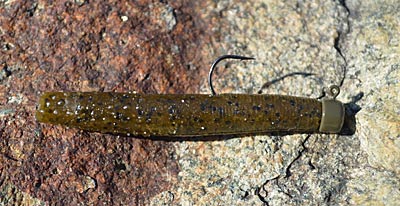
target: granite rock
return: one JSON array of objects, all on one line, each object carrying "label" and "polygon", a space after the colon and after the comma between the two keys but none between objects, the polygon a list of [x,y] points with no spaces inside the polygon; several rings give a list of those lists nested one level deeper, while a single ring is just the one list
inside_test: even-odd
[{"label": "granite rock", "polygon": [[[63,204],[201,205],[396,205],[399,201],[400,174],[399,109],[400,71],[399,60],[400,3],[395,0],[372,1],[348,0],[325,1],[321,0],[306,0],[203,1],[194,3],[189,1],[105,1],[98,3],[87,1],[18,1],[0,1],[0,204],[42,205]],[[224,139],[216,141],[186,141],[174,142],[156,141],[90,133],[60,126],[42,125],[34,120],[35,103],[41,92],[51,90],[74,91],[135,91],[147,93],[209,93],[206,79],[207,69],[214,58],[226,54],[235,54],[256,57],[254,61],[223,61],[213,77],[217,93],[257,93],[265,83],[291,73],[297,74],[262,89],[262,93],[272,93],[316,98],[322,89],[333,84],[342,86],[339,98],[355,116],[356,128],[354,135],[314,135],[257,136]]]},{"label": "granite rock", "polygon": [[360,142],[360,150],[367,158],[360,167],[352,169],[347,188],[351,204],[360,205],[398,205],[400,201],[400,108],[400,98],[398,94],[400,90],[400,68],[398,60],[400,56],[400,16],[398,12],[400,8],[400,1],[350,1],[346,4],[351,12],[350,20],[351,30],[341,42],[341,47],[348,63],[348,74],[343,86],[344,91],[347,102],[355,98],[349,93],[362,94],[356,103],[362,108],[356,116],[357,124],[357,130],[355,136]]},{"label": "granite rock", "polygon": [[[205,49],[217,56],[228,53],[256,57],[254,62],[225,61],[217,72],[214,81],[218,92],[249,93],[256,93],[264,83],[293,72],[314,73],[313,77],[295,76],[272,85],[262,92],[314,97],[319,96],[321,89],[333,84],[341,85],[341,93],[338,98],[348,105],[349,109],[356,114],[356,132],[351,135],[320,135],[260,136],[226,140],[222,142],[184,142],[175,144],[181,170],[178,176],[178,183],[171,189],[152,199],[155,206],[159,203],[185,205],[197,204],[202,205],[321,205],[329,204],[338,205],[396,205],[399,201],[399,126],[399,69],[397,61],[400,54],[398,37],[400,16],[398,14],[400,3],[396,1],[383,1],[379,3],[372,1],[292,1],[262,1],[242,2],[221,1],[209,4],[203,8],[204,14],[216,22],[213,29],[213,39]],[[201,92],[209,93],[207,82],[203,80]]]},{"label": "granite rock", "polygon": [[201,56],[197,55],[203,38],[200,34],[204,28],[195,25],[197,13],[193,12],[197,5],[187,1],[175,1],[169,4],[162,1],[104,1],[100,2],[84,1],[0,1],[0,178],[0,204],[92,205],[105,204],[118,204],[133,205],[144,204],[153,196],[168,189],[176,179],[179,168],[172,143],[90,133],[57,126],[40,124],[34,119],[36,101],[42,92],[51,91],[134,91],[150,93],[180,93],[196,91],[200,81],[195,76],[200,73],[207,74],[198,69],[203,65]]}]

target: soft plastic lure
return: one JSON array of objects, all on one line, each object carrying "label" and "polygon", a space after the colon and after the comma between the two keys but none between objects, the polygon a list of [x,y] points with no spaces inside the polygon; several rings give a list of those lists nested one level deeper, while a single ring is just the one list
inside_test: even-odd
[{"label": "soft plastic lure", "polygon": [[38,121],[46,123],[57,124],[89,131],[131,136],[142,136],[146,137],[153,136],[163,137],[168,136],[202,136],[225,135],[258,134],[281,132],[296,133],[337,133],[341,130],[344,119],[344,105],[335,99],[339,92],[339,87],[333,85],[330,90],[331,97],[320,100],[316,99],[279,95],[216,94],[212,84],[212,73],[218,62],[227,58],[246,60],[253,58],[231,55],[226,55],[218,58],[212,65],[209,75],[209,83],[212,94],[146,94],[99,92],[47,92],[40,97],[36,116]]}]

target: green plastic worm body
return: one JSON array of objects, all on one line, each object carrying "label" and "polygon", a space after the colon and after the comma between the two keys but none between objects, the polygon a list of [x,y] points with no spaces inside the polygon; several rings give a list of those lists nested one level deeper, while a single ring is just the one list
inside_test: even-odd
[{"label": "green plastic worm body", "polygon": [[277,95],[220,94],[215,96],[198,94],[143,94],[121,93],[79,92],[49,92],[43,94],[40,98],[36,116],[37,120],[41,122],[67,126],[95,132],[118,134],[124,134],[128,136],[197,136],[257,134],[277,132],[310,133],[318,132],[321,120],[322,110],[321,102],[315,99]]}]

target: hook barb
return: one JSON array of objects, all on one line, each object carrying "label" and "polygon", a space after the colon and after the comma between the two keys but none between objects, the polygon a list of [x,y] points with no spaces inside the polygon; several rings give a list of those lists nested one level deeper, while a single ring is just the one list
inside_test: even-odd
[{"label": "hook barb", "polygon": [[216,67],[217,64],[221,61],[225,59],[231,59],[248,60],[252,60],[256,59],[252,57],[248,57],[236,55],[225,55],[218,57],[212,64],[209,72],[208,81],[212,96],[216,95],[216,93],[212,84],[212,76],[213,72]]}]

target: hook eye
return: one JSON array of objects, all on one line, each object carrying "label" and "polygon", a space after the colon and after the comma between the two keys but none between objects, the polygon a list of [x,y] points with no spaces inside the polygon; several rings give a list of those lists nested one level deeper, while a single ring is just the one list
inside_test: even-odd
[{"label": "hook eye", "polygon": [[337,95],[338,96],[340,92],[340,87],[336,85],[331,85],[329,88],[328,95],[332,97],[334,99],[336,99]]},{"label": "hook eye", "polygon": [[340,93],[340,87],[337,85],[332,85],[328,88],[324,87],[321,94],[317,99],[321,99],[325,97],[329,97],[334,100],[336,99],[336,98]]},{"label": "hook eye", "polygon": [[225,55],[218,57],[213,63],[210,69],[208,79],[209,86],[211,93],[212,96],[216,95],[216,93],[212,84],[212,76],[213,72],[216,67],[217,64],[221,61],[225,59],[231,59],[248,60],[253,60],[256,58],[250,57],[241,56],[235,55]]}]

